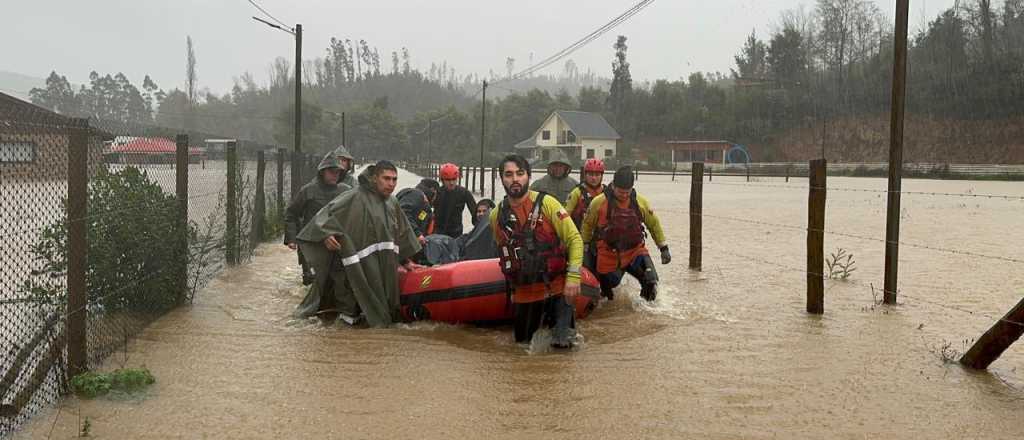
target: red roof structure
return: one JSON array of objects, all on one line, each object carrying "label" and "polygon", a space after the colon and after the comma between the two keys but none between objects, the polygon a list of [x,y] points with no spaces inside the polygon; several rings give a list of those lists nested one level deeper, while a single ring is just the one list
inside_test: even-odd
[{"label": "red roof structure", "polygon": [[[111,146],[111,153],[143,154],[175,154],[177,149],[175,141],[165,138],[154,138],[138,137],[124,144]],[[195,147],[189,147],[189,155],[200,155],[201,153],[199,149]]]}]

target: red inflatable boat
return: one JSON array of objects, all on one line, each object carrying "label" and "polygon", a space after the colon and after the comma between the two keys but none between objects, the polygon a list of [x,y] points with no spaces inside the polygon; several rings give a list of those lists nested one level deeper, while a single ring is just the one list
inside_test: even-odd
[{"label": "red inflatable boat", "polygon": [[[399,270],[400,301],[403,316],[407,321],[429,320],[452,323],[510,321],[513,317],[513,309],[509,301],[504,277],[496,259],[471,260],[430,267],[410,272]],[[600,295],[599,283],[593,274],[584,268],[581,271],[581,293],[576,300],[576,318],[583,318],[592,311]]]}]

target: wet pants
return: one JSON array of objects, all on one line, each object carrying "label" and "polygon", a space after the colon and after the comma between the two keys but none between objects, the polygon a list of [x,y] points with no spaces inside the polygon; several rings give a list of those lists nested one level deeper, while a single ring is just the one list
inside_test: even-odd
[{"label": "wet pants", "polygon": [[600,283],[602,291],[610,291],[611,289],[620,285],[625,273],[628,273],[636,278],[642,284],[654,284],[658,282],[658,276],[652,260],[649,255],[639,255],[633,259],[625,269],[621,269],[608,273],[598,274],[598,279]]},{"label": "wet pants", "polygon": [[299,265],[301,266],[303,275],[307,276],[312,274],[311,267],[306,260],[301,250],[297,250],[297,256]]},{"label": "wet pants", "polygon": [[554,328],[554,332],[572,332],[575,328],[575,302],[567,303],[563,295],[555,295],[544,300],[525,303],[515,303],[514,327],[515,339],[517,343],[529,343],[542,323]]}]

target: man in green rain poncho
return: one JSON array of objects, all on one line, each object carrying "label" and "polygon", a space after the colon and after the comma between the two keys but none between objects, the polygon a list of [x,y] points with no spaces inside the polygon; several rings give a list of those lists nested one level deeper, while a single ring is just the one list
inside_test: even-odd
[{"label": "man in green rain poncho", "polygon": [[[299,248],[294,238],[302,228],[311,221],[319,210],[340,194],[350,189],[351,186],[339,182],[344,172],[337,158],[329,152],[321,161],[318,166],[318,174],[313,180],[302,187],[293,197],[285,211],[285,225],[284,244],[293,251]],[[311,266],[306,262],[303,253],[298,251],[298,260],[303,272],[303,285],[310,285],[315,279]]]},{"label": "man in green rain poncho", "polygon": [[356,183],[354,175],[354,159],[348,149],[343,145],[339,145],[332,153],[339,161],[343,170],[346,170],[338,183],[343,183],[351,187],[356,187]]},{"label": "man in green rain poncho", "polygon": [[317,278],[314,285],[296,311],[298,317],[307,317],[322,312],[336,312],[341,319],[350,324],[357,323],[361,311],[370,327],[386,327],[399,318],[399,291],[396,268],[401,264],[411,271],[419,267],[408,260],[422,248],[406,217],[392,194],[397,183],[397,168],[389,161],[381,161],[364,170],[358,177],[358,187],[342,194],[325,206],[297,236],[300,247],[313,267]]},{"label": "man in green rain poncho", "polygon": [[559,148],[554,148],[550,155],[550,159],[547,165],[547,175],[531,184],[529,189],[533,191],[542,192],[546,193],[554,197],[560,204],[565,205],[572,190],[576,188],[579,184],[575,179],[570,176],[571,170],[571,165],[569,157]]}]

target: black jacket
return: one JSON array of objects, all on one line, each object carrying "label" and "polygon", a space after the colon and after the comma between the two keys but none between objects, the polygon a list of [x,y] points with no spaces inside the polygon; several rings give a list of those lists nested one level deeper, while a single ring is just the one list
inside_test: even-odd
[{"label": "black jacket", "polygon": [[442,186],[438,192],[434,205],[435,219],[435,233],[447,235],[454,238],[461,236],[463,229],[463,220],[462,215],[463,207],[469,211],[471,215],[475,215],[476,202],[472,194],[465,187],[457,186],[449,192],[446,187]]},{"label": "black jacket", "polygon": [[426,236],[428,233],[428,228],[433,218],[433,211],[424,194],[421,190],[414,188],[407,188],[398,192],[396,196],[400,206],[417,236]]}]

